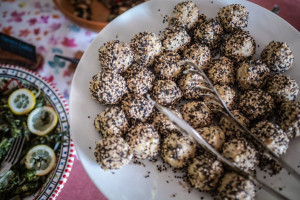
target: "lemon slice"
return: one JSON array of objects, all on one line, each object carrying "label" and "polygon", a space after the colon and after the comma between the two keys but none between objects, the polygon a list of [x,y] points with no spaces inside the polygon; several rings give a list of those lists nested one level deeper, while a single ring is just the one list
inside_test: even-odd
[{"label": "lemon slice", "polygon": [[38,108],[37,108],[32,111],[29,115],[27,120],[27,124],[29,129],[31,133],[41,136],[45,135],[52,131],[55,127],[58,121],[58,118],[56,113],[54,109],[50,107],[46,106]]},{"label": "lemon slice", "polygon": [[41,176],[48,174],[55,166],[56,164],[56,157],[54,152],[52,148],[46,145],[37,145],[28,151],[25,157],[25,164],[27,169],[32,169],[36,170],[36,175]]},{"label": "lemon slice", "polygon": [[36,101],[36,99],[33,93],[29,90],[25,88],[21,88],[13,92],[9,97],[8,101],[8,105],[10,109],[14,114],[19,115],[23,115],[28,113],[34,108]]}]

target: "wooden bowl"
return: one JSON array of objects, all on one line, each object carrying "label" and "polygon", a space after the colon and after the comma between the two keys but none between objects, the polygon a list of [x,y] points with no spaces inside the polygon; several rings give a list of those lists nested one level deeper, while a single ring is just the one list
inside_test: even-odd
[{"label": "wooden bowl", "polygon": [[87,20],[76,16],[72,13],[74,13],[74,9],[69,0],[53,0],[59,10],[70,20],[79,26],[89,29],[93,31],[98,32],[104,28],[108,23],[107,20],[110,13],[109,9],[97,0],[92,0],[90,8],[92,13],[91,20]]}]

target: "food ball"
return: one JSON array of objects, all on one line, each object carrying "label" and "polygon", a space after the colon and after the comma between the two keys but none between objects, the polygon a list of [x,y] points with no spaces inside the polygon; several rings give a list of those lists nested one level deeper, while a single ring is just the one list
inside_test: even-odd
[{"label": "food ball", "polygon": [[253,120],[261,119],[262,118],[267,117],[272,113],[275,106],[272,96],[260,89],[255,89],[257,90],[249,90],[243,94],[239,97],[237,105],[239,109],[248,119]]},{"label": "food ball", "polygon": [[135,34],[132,38],[130,44],[130,46],[135,54],[135,60],[139,63],[146,65],[151,65],[153,62],[156,56],[160,55],[162,50],[162,45],[159,37],[154,33],[148,32],[149,31],[146,31]]},{"label": "food ball", "polygon": [[203,139],[215,149],[218,151],[222,148],[222,146],[225,141],[225,135],[223,131],[219,126],[212,125],[210,126],[196,129],[199,134],[203,137]]},{"label": "food ball", "polygon": [[263,63],[259,60],[257,60],[251,59],[251,60],[240,63],[237,72],[236,78],[239,86],[244,90],[253,89],[257,88],[257,89],[261,88],[265,85],[266,81],[270,74],[270,71],[268,67]]},{"label": "food ball", "polygon": [[200,42],[201,43],[206,45],[210,48],[214,49],[218,47],[221,39],[222,38],[223,30],[222,26],[219,23],[217,19],[212,18],[212,19],[207,20],[205,21],[195,28],[194,34],[194,38]]},{"label": "food ball", "polygon": [[256,45],[255,41],[249,32],[240,30],[231,34],[226,37],[223,44],[222,45],[222,51],[223,55],[229,58],[231,58],[238,62],[240,62],[244,60],[252,57],[255,53],[256,49]]},{"label": "food ball", "polygon": [[97,131],[101,133],[103,137],[107,137],[114,134],[121,136],[123,136],[125,132],[129,129],[129,124],[124,112],[121,108],[115,106],[113,107],[107,108],[99,114],[97,116],[94,121],[94,125]]},{"label": "food ball", "polygon": [[198,189],[203,192],[208,192],[213,190],[216,188],[217,184],[223,173],[223,166],[221,162],[214,157],[207,153],[194,157],[192,161],[192,162],[188,167],[187,172],[187,176],[189,181],[193,187]]},{"label": "food ball", "polygon": [[134,54],[129,45],[126,43],[122,41],[118,40],[112,40],[103,44],[99,49],[98,54],[101,67],[103,70],[107,70],[116,71],[114,72],[120,73],[126,70],[134,61]]},{"label": "food ball", "polygon": [[191,39],[191,38],[185,29],[181,27],[171,26],[169,26],[162,32],[161,37],[162,42],[162,46],[165,51],[177,51],[182,50],[190,43]]},{"label": "food ball", "polygon": [[286,101],[280,104],[279,110],[277,115],[278,117],[276,120],[277,123],[283,130],[288,136],[290,139],[300,136],[300,103],[296,101]]},{"label": "food ball", "polygon": [[243,170],[247,172],[253,171],[255,168],[255,166],[258,162],[256,149],[245,139],[243,138],[232,138],[224,143],[223,146],[222,151],[222,155],[232,162],[237,166]]},{"label": "food ball", "polygon": [[91,81],[89,86],[91,94],[93,99],[97,100],[100,104],[106,105],[115,104],[119,103],[123,96],[123,95],[127,93],[128,91],[124,78],[120,75],[111,71],[100,71],[99,73],[93,76],[92,81]]},{"label": "food ball", "polygon": [[140,63],[135,62],[123,72],[122,76],[126,78],[129,77],[134,76],[132,75],[136,74],[146,67]]},{"label": "food ball", "polygon": [[295,100],[297,96],[299,91],[299,87],[296,81],[296,80],[293,79],[285,75],[281,74],[276,74],[270,78],[267,83],[267,87],[266,91],[273,97],[276,102],[290,101],[294,101]]},{"label": "food ball", "polygon": [[292,52],[289,46],[284,42],[278,42],[272,41],[264,48],[261,54],[261,58],[264,63],[273,71],[278,73],[282,73],[286,71],[292,67],[294,61],[294,57]]},{"label": "food ball", "polygon": [[154,64],[154,71],[158,78],[161,79],[173,80],[177,79],[179,75],[180,75],[182,70],[182,66],[180,65],[178,65],[179,59],[180,61],[180,56],[178,53],[174,52],[166,52],[157,58],[157,60]]},{"label": "food ball", "polygon": [[216,85],[214,86],[221,98],[228,108],[231,109],[233,106],[235,102],[235,97],[236,95],[234,89],[232,87],[225,85]]},{"label": "food ball", "polygon": [[194,64],[198,65],[201,69],[206,69],[208,65],[211,60],[211,53],[209,48],[205,45],[197,43],[195,43],[185,49],[183,53],[184,59],[194,62]]},{"label": "food ball", "polygon": [[219,58],[212,61],[209,66],[208,69],[208,74],[207,72],[208,77],[212,82],[213,84],[224,85],[233,85],[235,80],[235,75],[234,64],[231,59],[223,56]]},{"label": "food ball", "polygon": [[218,191],[217,198],[218,199],[237,199],[254,200],[255,198],[255,185],[250,179],[246,179],[242,176],[241,176],[234,172],[227,172],[221,180],[220,185],[217,190]]},{"label": "food ball", "polygon": [[118,136],[114,134],[107,137],[103,138],[97,142],[94,152],[94,155],[98,164],[102,167],[101,168],[105,170],[118,169],[125,165],[129,163],[132,158],[133,155],[131,150],[129,146],[122,137]]},{"label": "food ball", "polygon": [[150,117],[154,107],[153,103],[143,96],[137,96],[127,95],[122,102],[121,107],[129,119],[133,120],[133,122],[139,121],[144,122]]},{"label": "food ball", "polygon": [[128,89],[130,92],[136,95],[142,95],[146,93],[151,90],[153,85],[153,81],[155,80],[155,76],[154,75],[151,71],[146,68],[142,68],[141,70],[136,72],[137,73],[132,73],[132,75],[126,77],[126,81]]},{"label": "food ball", "polygon": [[146,159],[146,158],[150,159],[153,158],[158,155],[158,154],[160,147],[160,138],[158,133],[157,133],[152,125],[147,123],[138,123],[138,124],[131,127],[127,134],[126,133],[125,139],[129,145],[133,152],[133,155],[138,158],[142,159]]},{"label": "food ball", "polygon": [[181,168],[189,164],[190,159],[195,156],[196,148],[196,143],[189,137],[180,133],[172,132],[174,133],[169,134],[163,141],[161,147],[161,155],[164,161],[172,166],[172,167],[177,168]]},{"label": "food ball", "polygon": [[176,83],[170,80],[159,80],[155,82],[152,90],[151,97],[158,103],[164,106],[173,105],[178,103],[182,96],[182,93],[178,86],[177,87]]},{"label": "food ball", "polygon": [[238,4],[232,4],[224,7],[219,10],[218,15],[220,21],[222,25],[226,32],[232,32],[237,30],[246,28],[248,24],[248,17],[249,13],[245,7],[245,6]]},{"label": "food ball", "polygon": [[210,110],[207,106],[206,103],[198,101],[193,101],[183,104],[183,105],[180,111],[183,117],[183,119],[193,127],[195,128],[199,128],[207,126],[211,124],[213,119],[213,116]]},{"label": "food ball", "polygon": [[287,147],[288,149],[289,139],[287,135],[278,125],[268,121],[264,120],[265,121],[261,121],[254,126],[251,130],[251,132],[257,136],[270,150],[278,156],[281,156],[286,153]]}]

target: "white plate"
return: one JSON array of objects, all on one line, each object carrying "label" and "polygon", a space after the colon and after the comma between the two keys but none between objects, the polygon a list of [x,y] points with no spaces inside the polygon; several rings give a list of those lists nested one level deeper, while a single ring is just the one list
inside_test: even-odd
[{"label": "white plate", "polygon": [[[100,67],[98,57],[98,49],[103,43],[116,38],[129,43],[132,36],[137,33],[145,30],[153,32],[157,34],[168,25],[162,21],[166,15],[170,16],[175,4],[180,0],[169,0],[167,1],[158,0],[147,2],[136,7],[123,14],[105,27],[99,34],[85,52],[77,68],[72,84],[70,109],[71,113],[71,133],[74,137],[75,147],[79,157],[84,167],[91,179],[95,184],[107,198],[119,200],[124,199],[187,199],[191,200],[200,198],[211,199],[210,195],[193,190],[189,193],[188,188],[179,184],[180,179],[174,177],[174,174],[170,168],[167,172],[157,172],[156,165],[161,163],[153,163],[145,161],[146,167],[132,164],[127,165],[120,170],[108,171],[103,171],[96,162],[93,153],[95,146],[95,142],[101,138],[93,126],[93,121],[96,115],[105,108],[92,99],[89,90],[89,84],[93,75],[100,71]],[[227,4],[238,3],[245,5],[249,13],[249,25],[247,29],[254,37],[258,46],[256,57],[260,55],[262,49],[272,40],[288,42],[295,56],[295,63],[293,68],[286,73],[290,75],[300,83],[300,36],[299,32],[286,22],[276,15],[269,11],[250,2],[238,0],[234,1],[217,0],[195,0],[195,2],[200,9],[201,13],[205,14],[209,17],[215,17],[219,9]],[[275,177],[265,179],[270,185],[277,188],[281,187],[283,193],[287,194],[291,199],[296,199],[300,193],[300,186],[289,176],[284,172]],[[284,159],[291,163],[299,172],[300,158],[300,141],[299,138],[293,141]],[[259,199],[267,199],[271,198],[266,192],[259,190],[257,194]],[[145,178],[148,174],[149,178]]]}]

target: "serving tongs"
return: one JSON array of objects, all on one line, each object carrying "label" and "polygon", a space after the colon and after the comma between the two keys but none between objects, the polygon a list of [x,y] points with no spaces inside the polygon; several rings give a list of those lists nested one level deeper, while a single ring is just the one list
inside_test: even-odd
[{"label": "serving tongs", "polygon": [[[222,155],[209,144],[206,141],[198,132],[185,121],[177,116],[174,112],[163,106],[151,99],[150,95],[147,95],[147,97],[161,113],[162,113],[178,128],[180,132],[191,136],[203,147],[212,153],[221,161],[234,171],[240,175],[255,182],[268,192],[273,195],[280,199],[288,199],[288,198],[259,180],[255,176],[255,174],[250,172],[246,172],[234,164]],[[199,73],[203,77],[209,86],[208,91],[212,92],[217,97],[214,99],[219,100],[221,105],[225,110],[227,115],[236,123],[241,130],[250,135],[259,146],[264,149],[266,154],[270,156],[280,164],[284,168],[292,174],[296,179],[300,181],[300,175],[289,165],[283,160],[272,152],[266,145],[237,120],[233,114],[230,111],[204,72],[197,65],[190,61],[180,61],[179,65],[187,64],[195,68],[187,71]]]}]

